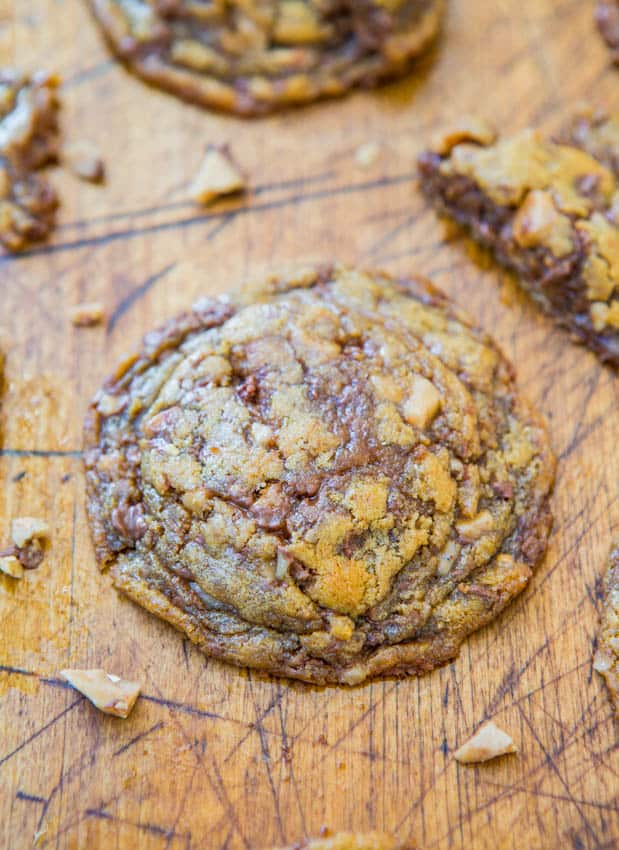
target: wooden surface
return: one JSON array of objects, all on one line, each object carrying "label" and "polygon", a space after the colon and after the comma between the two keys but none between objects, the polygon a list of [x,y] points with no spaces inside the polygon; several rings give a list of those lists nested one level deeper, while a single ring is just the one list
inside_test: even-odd
[{"label": "wooden surface", "polygon": [[[592,355],[572,345],[517,292],[512,281],[442,227],[414,187],[414,157],[433,133],[461,114],[481,109],[508,132],[535,123],[552,130],[581,98],[619,108],[619,79],[593,26],[590,0],[452,0],[444,38],[415,76],[382,90],[251,123],[200,112],[138,82],[110,60],[81,0],[0,0],[1,61],[58,68],[65,80],[63,120],[65,139],[94,139],[105,151],[109,177],[106,188],[91,187],[60,171],[52,175],[62,197],[60,225],[49,245],[18,258],[0,259],[0,336],[8,354],[0,480],[0,537],[6,541],[10,517],[26,514],[47,518],[53,528],[51,552],[40,569],[19,582],[0,576],[0,848],[23,850],[39,832],[39,846],[59,850],[254,850],[317,833],[321,826],[389,829],[429,850],[608,850],[619,847],[619,764],[616,729],[602,681],[590,669],[600,601],[600,580],[613,529],[619,527],[619,382]],[[262,677],[207,661],[176,633],[117,595],[96,569],[84,515],[80,431],[86,403],[120,356],[148,329],[203,294],[223,290],[263,269],[311,259],[337,259],[399,271],[425,271],[494,334],[517,366],[521,386],[548,416],[560,464],[554,504],[556,522],[547,559],[522,597],[496,623],[468,640],[457,662],[420,680],[380,681],[358,689],[317,689]],[[203,212],[187,201],[187,186],[209,142],[229,142],[255,185],[250,195]],[[127,722],[103,716],[56,678],[64,666],[99,667],[143,681],[143,696]],[[521,753],[484,766],[458,767],[452,753],[486,717],[513,733]],[[106,328],[74,329],[67,318],[70,306],[102,300],[110,319]],[[353,152],[368,139],[381,143],[381,156],[369,170],[358,167]],[[188,262],[204,267],[199,277]]]}]

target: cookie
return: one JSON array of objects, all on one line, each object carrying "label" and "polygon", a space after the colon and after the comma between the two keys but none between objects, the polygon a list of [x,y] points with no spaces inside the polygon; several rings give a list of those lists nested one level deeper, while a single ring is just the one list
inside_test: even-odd
[{"label": "cookie", "polygon": [[477,241],[492,250],[499,261],[518,275],[522,285],[556,322],[569,329],[573,338],[589,347],[605,362],[619,367],[619,195],[617,179],[611,170],[581,148],[544,139],[539,133],[529,130],[509,138],[497,139],[493,129],[481,123],[468,122],[444,136],[431,151],[422,155],[419,162],[422,189],[439,209],[467,228]]},{"label": "cookie", "polygon": [[53,225],[58,200],[54,188],[36,172],[39,168],[57,160],[59,132],[57,115],[59,103],[56,92],[58,80],[55,76],[41,72],[28,76],[11,69],[2,69],[0,73],[0,242],[10,253],[21,250],[30,244],[47,237]]},{"label": "cookie", "polygon": [[266,281],[229,296],[205,300],[145,338],[140,351],[122,362],[91,405],[85,429],[88,512],[100,567],[110,567],[115,586],[149,610],[178,627],[211,657],[310,682],[355,684],[375,675],[421,674],[454,658],[464,637],[494,618],[526,585],[545,548],[551,520],[548,502],[555,465],[542,421],[518,395],[511,368],[494,344],[424,279],[398,280],[335,266]]},{"label": "cookie", "polygon": [[614,62],[619,63],[619,0],[597,0],[596,15],[596,20],[600,31],[611,51]]},{"label": "cookie", "polygon": [[416,850],[411,844],[401,845],[390,835],[375,832],[363,834],[345,832],[316,839],[302,840],[283,850]]},{"label": "cookie", "polygon": [[263,114],[282,107],[306,103],[324,97],[341,95],[353,87],[374,85],[381,80],[405,73],[412,59],[425,50],[438,32],[445,0],[344,0],[215,0],[207,5],[184,0],[90,0],[92,9],[114,52],[129,68],[145,80],[197,105],[247,115]]},{"label": "cookie", "polygon": [[609,560],[609,566],[604,581],[604,604],[596,654],[594,658],[594,667],[604,678],[608,687],[615,713],[619,718],[619,536],[613,546]]}]

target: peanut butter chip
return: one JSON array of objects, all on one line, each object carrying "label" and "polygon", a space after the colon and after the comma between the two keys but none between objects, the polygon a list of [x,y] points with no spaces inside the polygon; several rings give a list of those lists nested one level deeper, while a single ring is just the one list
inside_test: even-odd
[{"label": "peanut butter chip", "polygon": [[219,197],[238,192],[244,191],[246,187],[246,180],[234,162],[227,148],[211,146],[208,150],[190,188],[190,194],[198,203],[208,204]]},{"label": "peanut butter chip", "polygon": [[460,763],[467,764],[484,762],[503,755],[518,752],[510,736],[490,721],[482,726],[473,737],[455,752],[455,757]]},{"label": "peanut butter chip", "polygon": [[24,574],[24,569],[18,558],[12,555],[7,555],[3,556],[0,556],[0,571],[9,576],[16,579],[21,579]]},{"label": "peanut butter chip", "polygon": [[113,674],[108,674],[102,668],[88,670],[74,669],[65,669],[60,672],[61,676],[91,701],[93,705],[104,713],[119,717],[126,718],[134,706],[140,691],[140,684],[124,680]]},{"label": "peanut butter chip", "polygon": [[422,429],[426,428],[439,411],[441,404],[441,395],[434,385],[424,377],[417,375],[411,379],[410,391],[402,406],[404,417],[406,421]]},{"label": "peanut butter chip", "polygon": [[527,196],[518,210],[513,222],[513,232],[514,238],[519,245],[526,248],[545,245],[557,256],[563,256],[573,250],[573,227],[569,218],[558,211],[549,192],[541,190],[532,190]]},{"label": "peanut butter chip", "polygon": [[456,527],[461,538],[466,542],[473,542],[494,529],[494,519],[488,510],[482,511],[473,518],[469,520],[463,520],[456,523]]},{"label": "peanut butter chip", "polygon": [[88,327],[96,325],[102,322],[104,318],[104,310],[103,305],[99,302],[89,302],[76,305],[71,309],[70,314],[71,323],[77,327]]},{"label": "peanut butter chip", "polygon": [[460,119],[450,131],[439,136],[432,145],[432,149],[441,155],[448,155],[456,145],[466,142],[487,146],[494,142],[497,136],[495,128],[488,122],[481,118],[465,117]]},{"label": "peanut butter chip", "polygon": [[73,173],[80,179],[95,183],[102,182],[105,177],[105,167],[98,148],[92,142],[84,141],[76,141],[65,147],[63,154],[63,159]]}]

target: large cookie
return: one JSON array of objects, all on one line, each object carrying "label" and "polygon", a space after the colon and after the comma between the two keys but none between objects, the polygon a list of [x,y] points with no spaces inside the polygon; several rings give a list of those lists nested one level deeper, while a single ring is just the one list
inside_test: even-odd
[{"label": "large cookie", "polygon": [[397,281],[336,266],[253,286],[233,296],[207,300],[145,337],[141,351],[123,362],[92,403],[85,429],[88,509],[99,564],[110,567],[115,585],[146,608],[180,628],[208,654],[238,664],[309,681],[354,684],[374,675],[422,673],[454,658],[464,637],[494,618],[526,585],[546,545],[551,520],[548,503],[555,465],[542,421],[517,394],[511,367],[493,344],[423,279]]},{"label": "large cookie", "polygon": [[189,0],[89,0],[114,52],[142,78],[196,104],[247,115],[265,113],[279,107],[309,102],[322,97],[341,95],[353,86],[366,86],[406,72],[411,60],[427,47],[439,29],[445,0],[214,0],[206,4]]},{"label": "large cookie", "polygon": [[615,713],[619,718],[619,539],[618,537],[609,556],[609,566],[604,579],[604,605],[597,649],[594,660],[594,668],[604,677],[609,690]]},{"label": "large cookie", "polygon": [[619,367],[619,184],[613,170],[582,148],[549,140],[532,130],[498,140],[492,129],[481,123],[469,122],[445,135],[433,149],[420,158],[421,185],[432,201],[444,212],[469,229],[475,239],[492,250],[499,261],[518,274],[521,284],[558,323],[568,328],[574,339],[590,347],[602,360]]}]

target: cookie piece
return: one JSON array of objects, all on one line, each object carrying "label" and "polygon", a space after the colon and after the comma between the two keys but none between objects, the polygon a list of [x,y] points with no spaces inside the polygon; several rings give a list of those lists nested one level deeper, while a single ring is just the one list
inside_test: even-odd
[{"label": "cookie piece", "polygon": [[604,677],[609,690],[615,713],[619,718],[619,536],[615,542],[610,554],[609,567],[604,580],[604,605],[598,641],[598,646],[594,659],[594,669]]},{"label": "cookie piece", "polygon": [[596,15],[597,26],[612,52],[613,61],[619,64],[619,0],[597,0]]},{"label": "cookie piece", "polygon": [[617,180],[611,170],[583,150],[544,139],[539,133],[530,130],[499,141],[493,134],[472,125],[446,135],[433,150],[422,155],[419,162],[422,187],[429,198],[445,213],[467,228],[475,239],[492,250],[501,263],[517,273],[523,286],[558,323],[570,329],[573,338],[589,347],[604,361],[619,367],[619,230],[617,226],[619,195]]},{"label": "cookie piece", "polygon": [[352,87],[373,85],[383,79],[405,73],[412,59],[422,52],[437,35],[445,0],[308,0],[215,0],[207,5],[184,0],[90,0],[91,6],[114,52],[130,69],[149,82],[197,105],[248,115],[264,114],[278,108],[343,94]]},{"label": "cookie piece", "polygon": [[145,338],[140,352],[123,362],[91,405],[85,428],[88,511],[99,564],[110,567],[115,586],[142,605],[181,629],[206,653],[230,662],[312,682],[356,684],[371,676],[425,672],[454,658],[464,637],[494,618],[527,583],[533,567],[545,550],[550,523],[548,500],[554,474],[554,461],[541,420],[516,393],[512,369],[493,344],[422,278],[399,281],[333,266],[252,286],[236,294],[203,301]]},{"label": "cookie piece", "polygon": [[28,76],[11,69],[2,69],[0,73],[0,242],[10,252],[22,251],[29,243],[46,238],[52,228],[58,201],[53,187],[35,171],[57,159],[59,134],[57,111],[59,104],[56,91],[59,82],[56,76],[41,72]]},{"label": "cookie piece", "polygon": [[411,844],[400,845],[392,836],[382,833],[375,832],[363,834],[346,832],[328,836],[322,838],[301,840],[288,848],[282,848],[282,850],[416,850]]}]

